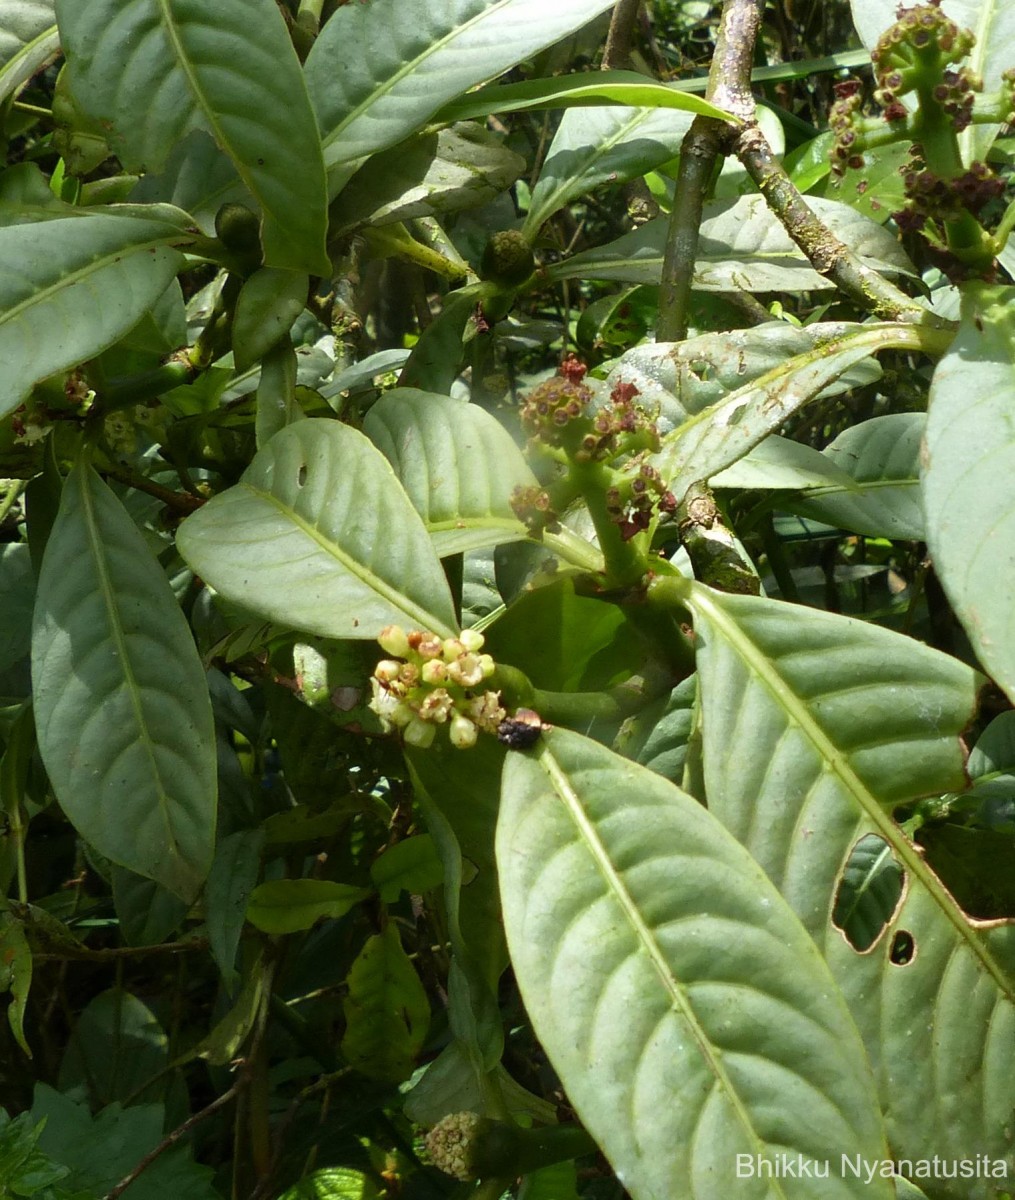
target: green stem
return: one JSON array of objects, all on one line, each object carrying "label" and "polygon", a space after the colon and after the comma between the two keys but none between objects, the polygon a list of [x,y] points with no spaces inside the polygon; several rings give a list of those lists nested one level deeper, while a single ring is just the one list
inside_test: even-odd
[{"label": "green stem", "polygon": [[602,462],[578,463],[572,462],[570,469],[570,481],[584,499],[595,527],[604,561],[607,586],[630,586],[642,578],[648,569],[647,555],[644,546],[645,538],[640,534],[625,541],[619,527],[606,508],[606,493],[614,484],[615,474],[609,466]]},{"label": "green stem", "polygon": [[543,544],[559,557],[575,566],[592,573],[602,573],[605,568],[604,556],[592,544],[565,526],[561,527],[556,533],[545,532],[543,536]]},{"label": "green stem", "polygon": [[556,1163],[596,1153],[599,1147],[585,1129],[576,1125],[553,1125],[535,1129],[524,1129],[512,1124],[490,1123],[476,1138],[472,1146],[472,1162],[477,1174],[482,1177],[496,1177],[508,1172],[515,1176],[529,1173]]},{"label": "green stem", "polygon": [[146,372],[124,379],[111,381],[108,386],[102,388],[100,394],[101,412],[106,413],[133,406],[152,399],[163,393],[193,382],[199,372],[193,363],[178,360],[174,360]]},{"label": "green stem", "polygon": [[0,504],[0,526],[4,522],[12,510],[18,499],[27,487],[29,481],[17,479],[12,480]]}]

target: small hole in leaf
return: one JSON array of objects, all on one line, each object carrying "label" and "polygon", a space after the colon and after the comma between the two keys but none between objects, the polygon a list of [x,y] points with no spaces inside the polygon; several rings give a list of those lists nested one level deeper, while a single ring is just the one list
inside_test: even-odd
[{"label": "small hole in leaf", "polygon": [[916,947],[915,942],[911,934],[905,930],[899,930],[895,934],[893,939],[889,957],[891,962],[896,965],[905,965],[912,961],[915,955]]},{"label": "small hole in leaf", "polygon": [[297,477],[297,482],[298,486],[302,487],[305,485],[307,477],[307,469],[306,464],[301,464],[298,470]]},{"label": "small hole in leaf", "polygon": [[842,872],[836,892],[832,915],[833,922],[854,949],[862,953],[871,949],[879,939],[895,913],[903,892],[904,874],[887,843],[877,835],[869,834],[860,839],[853,848]]}]

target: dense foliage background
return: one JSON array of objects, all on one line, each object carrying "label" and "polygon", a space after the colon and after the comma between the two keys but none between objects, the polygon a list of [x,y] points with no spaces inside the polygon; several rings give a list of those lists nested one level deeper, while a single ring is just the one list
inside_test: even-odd
[{"label": "dense foliage background", "polygon": [[1015,104],[1015,10],[1003,0],[947,0],[896,11],[895,0],[443,0],[0,0],[0,895],[0,1200],[213,1200],[493,1200],[1001,1198],[1014,1191],[1015,863],[1015,274],[1011,120]]}]

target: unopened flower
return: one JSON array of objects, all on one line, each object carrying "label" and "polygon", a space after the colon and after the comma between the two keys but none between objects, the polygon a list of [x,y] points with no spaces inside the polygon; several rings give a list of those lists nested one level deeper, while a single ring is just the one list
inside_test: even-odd
[{"label": "unopened flower", "polygon": [[481,1116],[471,1112],[460,1112],[448,1115],[430,1130],[425,1139],[426,1149],[435,1166],[446,1174],[463,1182],[476,1178],[472,1165],[471,1144],[483,1124]]}]

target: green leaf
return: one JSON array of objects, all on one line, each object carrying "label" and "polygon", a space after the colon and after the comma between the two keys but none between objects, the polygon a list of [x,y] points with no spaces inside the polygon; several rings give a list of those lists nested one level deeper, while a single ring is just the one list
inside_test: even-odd
[{"label": "green leaf", "polygon": [[110,144],[128,170],[160,171],[177,143],[194,128],[209,132],[226,153],[262,210],[262,239],[267,265],[329,276],[330,266],[325,248],[326,188],[319,138],[300,66],[277,5],[271,0],[217,0],[212,22],[204,5],[190,0],[56,0],[61,40],[70,66],[73,90],[82,107],[108,125]]},{"label": "green leaf", "polygon": [[9,1026],[16,1042],[29,1058],[33,1056],[24,1033],[24,1019],[33,972],[33,958],[22,923],[4,905],[0,910],[0,992],[10,992],[10,997],[7,1012]]},{"label": "green leaf", "polygon": [[[610,7],[613,0],[558,0],[550,6],[541,0],[454,0],[436,6],[427,0],[373,0],[368,4],[346,4],[333,13],[316,40],[305,64],[307,85],[318,115],[327,167],[352,163],[398,142],[426,124],[441,106],[571,33]],[[349,47],[355,46],[358,54],[350,58]]]},{"label": "green leaf", "polygon": [[390,922],[383,932],[369,938],[354,962],[347,978],[348,995],[343,1003],[346,1027],[340,1050],[352,1067],[370,1078],[400,1082],[411,1074],[427,1033],[430,1015],[426,993],[413,965],[402,946],[396,926]]},{"label": "green leaf", "polygon": [[346,186],[331,207],[331,234],[332,238],[365,224],[377,226],[428,216],[444,216],[488,203],[509,187],[526,169],[526,160],[503,145],[500,139],[475,123],[462,123],[451,129],[415,136],[368,160]]},{"label": "green leaf", "polygon": [[[619,383],[633,383],[638,389],[638,403],[656,413],[660,431],[665,434],[739,389],[785,364],[787,360],[806,353],[836,337],[855,331],[856,327],[838,323],[817,323],[803,329],[775,320],[751,329],[706,333],[677,344],[647,343],[631,348],[617,360],[607,378],[607,389]],[[822,398],[832,397],[851,387],[874,381],[881,375],[877,362],[861,362],[828,384],[821,394]]]},{"label": "green leaf", "polygon": [[54,10],[54,0],[4,0],[3,9],[0,13],[0,102],[13,94],[37,72],[45,63],[59,52],[59,41]]},{"label": "green leaf", "polygon": [[[1015,1108],[1015,1079],[1006,1064],[1015,1025],[1015,940],[1012,928],[972,926],[892,818],[893,809],[917,797],[961,788],[964,780],[962,735],[975,711],[979,678],[969,667],[904,636],[857,620],[760,598],[726,595],[688,584],[686,600],[695,618],[707,804],[769,874],[823,951],[860,1027],[875,1074],[894,1156],[908,1159],[1006,1157],[1012,1150],[1012,1132],[1002,1115]],[[905,873],[904,899],[881,938],[865,955],[855,952],[831,920],[833,899],[852,849],[868,833],[884,840]],[[968,1197],[968,1185],[950,1187],[939,1179],[934,1197]]]},{"label": "green leaf", "polygon": [[452,636],[457,628],[451,595],[435,552],[429,550],[425,528],[386,460],[361,433],[335,421],[320,419],[288,425],[259,451],[237,485],[220,494],[184,522],[177,533],[180,552],[193,569],[227,599],[285,625],[334,638],[374,638],[387,624],[396,623]]},{"label": "green leaf", "polygon": [[910,325],[882,325],[831,327],[827,339],[817,335],[813,348],[792,358],[709,407],[698,412],[663,439],[661,449],[650,459],[679,499],[694,482],[711,477],[734,463],[850,368],[879,350],[920,345],[920,336]]},{"label": "green leaf", "polygon": [[668,108],[614,107],[573,108],[565,112],[548,151],[532,194],[523,232],[532,236],[550,216],[576,198],[604,184],[624,182],[655,168],[676,157],[692,118]]},{"label": "green leaf", "polygon": [[582,1122],[600,1143],[633,1200],[662,1200],[669,1197],[892,1197],[892,1183],[843,1178],[744,1182],[736,1156],[788,1156],[837,1167],[843,1153],[886,1158],[880,1115],[862,1044],[839,993],[814,944],[755,862],[702,806],[670,783],[577,734],[554,729],[532,755],[509,753],[504,773],[497,848],[505,922],[515,973],[534,1028]]},{"label": "green leaf", "polygon": [[231,333],[236,371],[246,371],[283,339],[306,306],[309,282],[306,273],[263,266],[243,282],[236,304]]},{"label": "green leaf", "polygon": [[275,935],[310,929],[318,920],[341,918],[370,893],[367,889],[330,881],[306,879],[268,881],[256,887],[250,895],[246,912],[247,921],[263,932]]},{"label": "green leaf", "polygon": [[[162,1141],[166,1115],[162,1104],[135,1104],[126,1109],[115,1103],[92,1115],[86,1103],[80,1103],[42,1083],[36,1085],[32,1113],[34,1119],[46,1119],[46,1125],[39,1139],[39,1147],[56,1160],[71,1167],[71,1173],[62,1186],[75,1189],[74,1200],[80,1200],[76,1191],[86,1189],[97,1198],[105,1195],[152,1150]],[[189,1200],[221,1200],[221,1195],[212,1185],[213,1169],[194,1163],[189,1148],[177,1147],[159,1155],[129,1187],[129,1200],[165,1200],[169,1196],[184,1196]]]},{"label": "green leaf", "polygon": [[844,481],[825,481],[808,487],[804,496],[787,505],[794,511],[837,527],[870,536],[924,541],[926,534],[919,478],[919,460],[921,440],[926,426],[926,416],[921,413],[898,413],[873,418],[844,430],[825,450],[822,455],[848,476]]},{"label": "green leaf", "polygon": [[124,940],[128,946],[153,946],[162,943],[181,925],[189,908],[188,903],[150,879],[115,865],[112,871],[112,886],[114,902]]},{"label": "green leaf", "polygon": [[376,1200],[379,1194],[374,1184],[362,1172],[346,1167],[326,1167],[313,1172],[298,1183],[281,1194],[277,1200]]},{"label": "green leaf", "polygon": [[260,867],[260,854],[265,835],[259,829],[241,831],[228,835],[219,843],[205,889],[206,919],[211,952],[223,976],[231,982],[235,977],[235,960],[249,898],[256,884]]},{"label": "green leaf", "polygon": [[194,129],[173,147],[162,171],[149,173],[141,178],[130,194],[131,201],[138,203],[169,203],[187,212],[205,235],[215,237],[215,217],[222,205],[228,203],[244,203],[251,208],[254,203],[230,159],[204,130]]},{"label": "green leaf", "polygon": [[216,811],[214,728],[204,673],[188,627],[162,569],[152,557],[139,530],[113,494],[89,466],[80,463],[69,474],[41,569],[33,633],[32,663],[39,748],[61,807],[81,834],[111,861],[152,879],[187,900],[192,900],[212,864]]},{"label": "green leaf", "polygon": [[852,946],[861,952],[867,951],[878,939],[894,913],[902,894],[903,874],[886,843],[879,837],[868,833],[854,847],[844,868],[832,915],[833,923],[842,930]]},{"label": "green leaf", "polygon": [[257,446],[261,448],[283,428],[305,417],[296,397],[298,373],[298,362],[296,353],[289,339],[285,339],[266,353],[262,362],[256,392],[255,426]]},{"label": "green leaf", "polygon": [[439,887],[443,881],[444,874],[443,867],[432,837],[428,833],[405,839],[384,850],[371,865],[370,872],[372,882],[377,888],[383,902],[389,904],[394,903],[402,891],[417,895]]},{"label": "green leaf", "polygon": [[1010,601],[1015,587],[1015,562],[1009,550],[1015,537],[1015,433],[1010,418],[1015,396],[1015,288],[983,288],[971,289],[964,298],[963,320],[953,345],[939,363],[932,380],[923,465],[922,487],[928,545],[941,583],[982,664],[1011,698],[1015,696],[1015,609]]},{"label": "green leaf", "polygon": [[35,599],[35,581],[28,544],[8,543],[0,546],[0,611],[5,615],[0,626],[0,671],[8,669],[27,655],[30,648],[32,615]]},{"label": "green leaf", "polygon": [[[694,288],[709,291],[776,291],[793,293],[833,288],[831,280],[815,271],[759,194],[715,202],[705,205],[695,268]],[[659,283],[669,226],[668,218],[658,218],[606,245],[589,250],[547,268],[540,277],[543,282],[556,282],[572,278],[591,278],[643,284]],[[913,275],[914,269],[892,234],[848,206],[835,201],[809,198],[808,202],[819,218],[869,267],[887,273]]]},{"label": "green leaf", "polygon": [[79,1086],[85,1086],[92,1104],[98,1107],[117,1101],[152,1097],[152,1090],[144,1086],[152,1080],[156,1091],[165,1087],[165,1078],[157,1079],[169,1062],[168,1038],[159,1020],[143,1001],[129,992],[114,987],[99,993],[81,1012],[67,1046],[60,1069],[59,1086],[64,1092]]},{"label": "green leaf", "polygon": [[37,382],[96,355],[122,337],[163,294],[184,260],[168,243],[188,241],[178,228],[163,223],[101,214],[0,228],[0,417],[18,406]]},{"label": "green leaf", "polygon": [[[859,489],[843,468],[814,448],[774,434],[765,438],[743,457],[710,478],[709,485],[715,489],[753,489],[776,490],[827,489],[840,493],[851,493]],[[780,505],[790,505],[794,501],[780,499]]]},{"label": "green leaf", "polygon": [[732,119],[728,113],[699,97],[677,89],[634,71],[610,70],[544,79],[531,79],[516,83],[493,86],[462,96],[444,107],[436,115],[436,120],[445,122],[482,117],[491,113],[580,106],[600,106],[605,102],[629,108],[663,108],[707,116],[724,121]]},{"label": "green leaf", "polygon": [[515,487],[535,486],[536,480],[512,438],[494,417],[476,405],[412,388],[396,388],[386,393],[368,412],[362,429],[388,459],[429,532],[437,553],[442,557],[524,538],[527,530],[509,505]]}]

